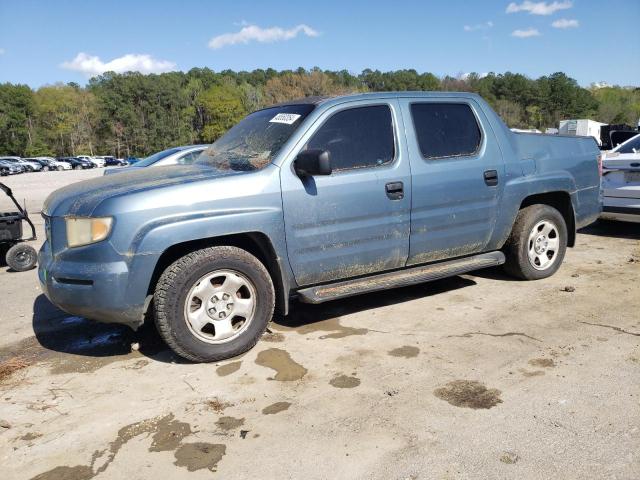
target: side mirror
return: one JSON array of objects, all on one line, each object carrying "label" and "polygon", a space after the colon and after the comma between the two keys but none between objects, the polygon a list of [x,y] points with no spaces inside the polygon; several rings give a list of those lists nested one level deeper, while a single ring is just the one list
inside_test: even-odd
[{"label": "side mirror", "polygon": [[300,152],[297,156],[294,162],[294,169],[297,175],[301,177],[307,176],[326,175],[330,175],[332,171],[329,152],[324,150],[315,149],[311,149]]}]

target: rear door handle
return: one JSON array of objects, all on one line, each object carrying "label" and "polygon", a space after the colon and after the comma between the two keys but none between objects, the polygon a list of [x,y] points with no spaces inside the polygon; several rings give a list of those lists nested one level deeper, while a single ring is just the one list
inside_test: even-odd
[{"label": "rear door handle", "polygon": [[404,195],[404,188],[402,182],[390,182],[385,185],[385,190],[387,195],[389,199],[394,200],[398,200],[403,199]]},{"label": "rear door handle", "polygon": [[485,184],[489,186],[494,186],[498,185],[498,174],[497,170],[488,170],[483,173]]}]

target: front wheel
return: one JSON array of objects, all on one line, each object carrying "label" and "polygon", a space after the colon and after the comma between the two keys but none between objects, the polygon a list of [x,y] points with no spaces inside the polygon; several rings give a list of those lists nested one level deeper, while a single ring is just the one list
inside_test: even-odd
[{"label": "front wheel", "polygon": [[558,270],[563,260],[566,250],[568,236],[566,223],[559,211],[549,205],[537,204],[522,208],[517,216],[510,236],[505,245],[506,262],[504,268],[512,276],[526,280],[535,280],[550,277]]},{"label": "front wheel", "polygon": [[82,170],[82,166],[78,165],[77,165],[73,168],[76,170]]},{"label": "front wheel", "polygon": [[273,315],[275,298],[274,286],[267,270],[258,259],[244,250],[228,246],[206,248],[190,253],[171,264],[163,273],[158,282],[154,296],[155,322],[160,334],[169,346],[179,355],[189,360],[199,362],[211,362],[226,359],[243,353],[254,346],[266,328]]}]

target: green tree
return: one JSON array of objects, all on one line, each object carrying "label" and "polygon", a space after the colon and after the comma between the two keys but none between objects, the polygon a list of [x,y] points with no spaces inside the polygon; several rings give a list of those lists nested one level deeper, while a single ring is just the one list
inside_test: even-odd
[{"label": "green tree", "polygon": [[34,114],[33,91],[26,85],[15,85],[8,83],[0,84],[0,154],[13,155],[24,155],[27,150],[32,143]]},{"label": "green tree", "polygon": [[197,101],[202,108],[204,113],[204,124],[201,137],[203,141],[208,142],[214,141],[247,114],[241,98],[241,91],[236,87],[228,84],[211,87],[198,96]]}]

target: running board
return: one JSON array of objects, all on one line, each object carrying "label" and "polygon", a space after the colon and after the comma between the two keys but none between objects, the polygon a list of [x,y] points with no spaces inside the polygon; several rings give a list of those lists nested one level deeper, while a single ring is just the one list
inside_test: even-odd
[{"label": "running board", "polygon": [[301,289],[297,292],[302,302],[316,304],[361,294],[421,283],[461,274],[471,271],[500,265],[506,262],[503,252],[498,251],[468,257],[426,265],[344,281]]}]

